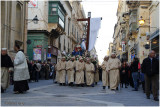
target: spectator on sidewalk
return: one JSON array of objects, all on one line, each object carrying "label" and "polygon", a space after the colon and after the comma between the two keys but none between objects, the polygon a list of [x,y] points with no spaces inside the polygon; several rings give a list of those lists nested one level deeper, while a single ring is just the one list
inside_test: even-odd
[{"label": "spectator on sidewalk", "polygon": [[32,80],[32,73],[33,69],[32,64],[28,61],[30,60],[27,60],[28,68],[30,76],[29,82],[33,81]]},{"label": "spectator on sidewalk", "polygon": [[133,71],[132,66],[133,62],[132,62],[128,64],[129,69],[128,72],[128,79],[129,83],[132,88],[134,87],[133,83],[132,72]]},{"label": "spectator on sidewalk", "polygon": [[133,64],[131,65],[132,67],[132,75],[134,86],[134,90],[132,91],[138,91],[138,78],[139,80],[138,71],[138,64],[139,62],[138,58],[134,58]]},{"label": "spectator on sidewalk", "polygon": [[33,79],[35,82],[39,82],[37,80],[37,74],[38,68],[36,63],[34,61],[33,63],[33,71],[32,76],[33,74]]},{"label": "spectator on sidewalk", "polygon": [[121,67],[120,74],[121,85],[123,89],[123,84],[125,84],[125,88],[127,88],[128,78],[128,67],[125,61],[124,61]]},{"label": "spectator on sidewalk", "polygon": [[36,75],[36,82],[38,82],[40,73],[41,68],[41,64],[40,63],[42,62],[38,61],[37,64],[36,63],[38,70],[37,68]]},{"label": "spectator on sidewalk", "polygon": [[155,57],[155,51],[151,50],[153,51],[150,51],[148,58],[146,58],[143,60],[142,67],[142,71],[145,75],[145,90],[147,98],[148,99],[150,99],[150,95],[151,91],[150,93],[150,87],[152,83],[152,90],[153,96],[155,101],[159,101],[158,96],[159,79],[159,62]]},{"label": "spectator on sidewalk", "polygon": [[9,72],[13,71],[13,63],[10,57],[9,55],[8,57],[7,50],[6,48],[2,48],[1,53],[1,93],[2,93],[8,88],[10,83]]},{"label": "spectator on sidewalk", "polygon": [[41,64],[40,77],[41,79],[45,79],[45,63],[44,62],[42,63]]},{"label": "spectator on sidewalk", "polygon": [[46,61],[45,66],[45,80],[48,80],[49,79],[49,75],[50,67],[48,63]]},{"label": "spectator on sidewalk", "polygon": [[20,47],[17,43],[14,48],[17,53],[14,60],[14,90],[15,94],[23,93],[27,91],[28,89],[29,91],[28,81],[26,80],[30,79],[28,68],[26,57],[22,51],[18,51],[20,50]]}]

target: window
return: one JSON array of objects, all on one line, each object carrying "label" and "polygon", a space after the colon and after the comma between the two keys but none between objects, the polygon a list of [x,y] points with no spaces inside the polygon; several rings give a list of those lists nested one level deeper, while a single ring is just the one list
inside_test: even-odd
[{"label": "window", "polygon": [[64,52],[66,50],[65,43],[65,37],[64,40]]},{"label": "window", "polygon": [[59,48],[61,51],[61,46],[60,37],[59,38]]},{"label": "window", "polygon": [[78,40],[78,31],[77,33],[77,42]]},{"label": "window", "polygon": [[70,52],[69,47],[69,41],[68,44],[68,52]]},{"label": "window", "polygon": [[57,7],[57,4],[52,4],[52,7]]},{"label": "window", "polygon": [[68,19],[68,35],[70,35],[70,19]]},{"label": "window", "polygon": [[22,16],[21,18],[22,14],[21,16],[22,12],[21,5],[20,3],[17,3],[16,8],[16,19],[19,19],[17,20],[16,21],[16,31],[17,33],[15,37],[15,40],[20,40],[21,42],[22,36],[21,37],[22,34],[21,29],[22,25],[21,20],[22,22]]},{"label": "window", "polygon": [[72,35],[74,31],[73,32],[74,27],[72,23]]},{"label": "window", "polygon": [[63,13],[58,9],[58,13],[59,17],[63,20],[62,21],[66,20],[63,18],[65,18]]},{"label": "window", "polygon": [[61,19],[60,17],[59,19],[59,23],[62,27],[63,29],[64,27],[64,23]]},{"label": "window", "polygon": [[76,27],[75,29],[75,38],[76,36]]},{"label": "window", "polygon": [[51,15],[56,15],[57,13],[57,8],[52,8],[51,13]]}]

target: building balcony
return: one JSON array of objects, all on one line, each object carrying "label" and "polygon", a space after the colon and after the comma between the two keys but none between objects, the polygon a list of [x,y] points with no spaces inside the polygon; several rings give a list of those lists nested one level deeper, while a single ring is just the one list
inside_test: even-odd
[{"label": "building balcony", "polygon": [[122,15],[124,21],[127,22],[129,21],[129,12],[124,12]]},{"label": "building balcony", "polygon": [[65,18],[66,12],[60,1],[49,1],[48,16],[48,31],[55,34],[52,34],[55,36],[53,37],[57,37],[56,38],[65,33],[64,31],[65,27]]},{"label": "building balcony", "polygon": [[128,6],[128,8],[137,8],[139,5],[139,1],[130,0],[131,1],[127,0],[129,1],[126,1],[126,3]]},{"label": "building balcony", "polygon": [[130,34],[131,33],[136,33],[137,31],[137,23],[131,23],[129,27]]}]

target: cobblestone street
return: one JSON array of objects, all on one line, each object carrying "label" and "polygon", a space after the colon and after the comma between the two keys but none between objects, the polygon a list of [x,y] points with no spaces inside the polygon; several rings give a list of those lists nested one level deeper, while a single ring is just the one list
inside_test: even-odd
[{"label": "cobblestone street", "polygon": [[130,88],[124,89],[126,88],[121,89],[118,91],[111,91],[107,89],[105,90],[107,91],[102,91],[101,83],[100,81],[96,87],[74,87],[64,86],[60,86],[57,84],[53,84],[53,80],[41,80],[37,83],[29,83],[30,89],[26,94],[13,94],[13,86],[10,86],[6,93],[3,93],[1,98],[1,105],[4,106],[158,106],[159,104],[158,102],[154,101],[152,95],[150,100],[146,99],[145,95],[142,91],[142,88],[138,91],[132,91],[132,88],[128,87]]}]

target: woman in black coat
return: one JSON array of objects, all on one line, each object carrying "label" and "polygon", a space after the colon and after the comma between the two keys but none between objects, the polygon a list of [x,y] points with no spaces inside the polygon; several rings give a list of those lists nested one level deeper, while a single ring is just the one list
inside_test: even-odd
[{"label": "woman in black coat", "polygon": [[33,81],[34,79],[36,83],[37,80],[36,79],[36,73],[38,69],[37,65],[35,64],[37,63],[33,63],[33,73],[32,71]]},{"label": "woman in black coat", "polygon": [[125,84],[125,88],[127,88],[128,78],[128,72],[129,68],[126,63],[125,61],[124,61],[121,68],[120,73],[121,85],[123,89],[123,84]]}]

